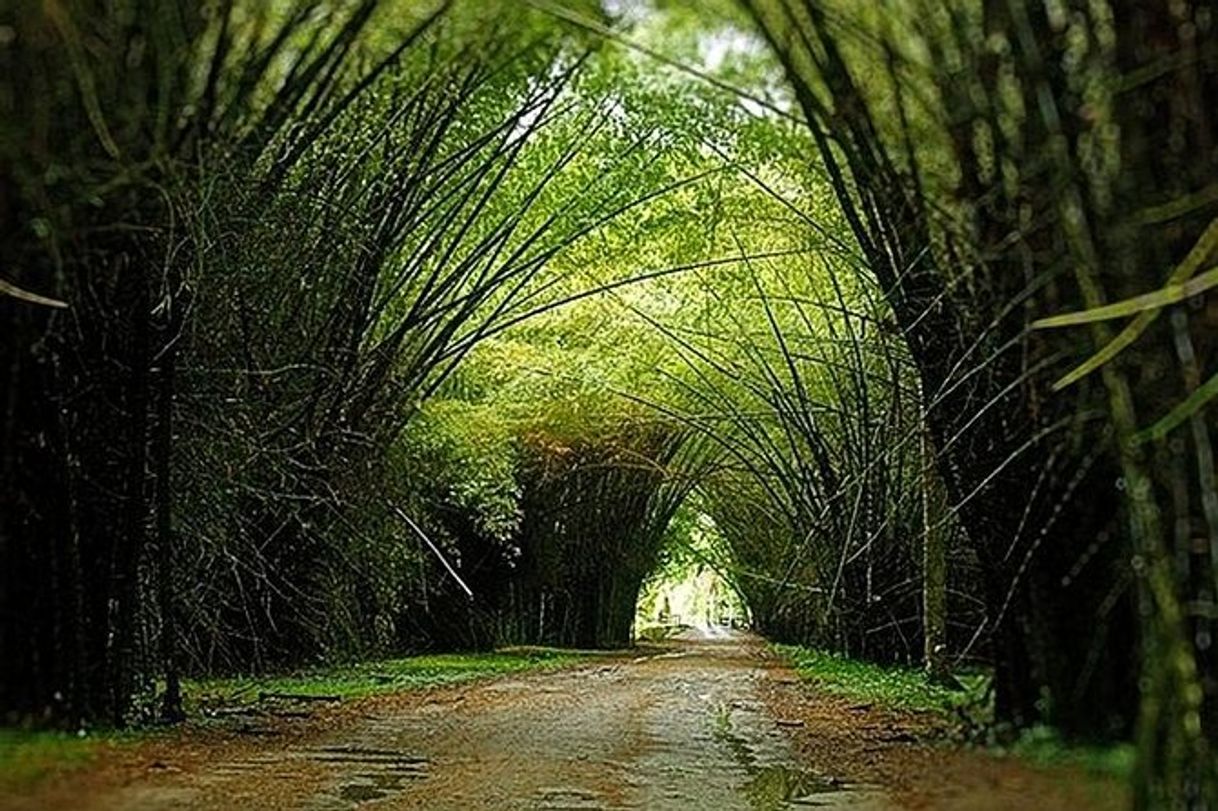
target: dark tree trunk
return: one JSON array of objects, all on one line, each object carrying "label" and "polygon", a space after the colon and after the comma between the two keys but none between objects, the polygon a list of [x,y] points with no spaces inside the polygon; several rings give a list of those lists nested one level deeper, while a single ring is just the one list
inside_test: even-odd
[{"label": "dark tree trunk", "polygon": [[160,656],[166,685],[160,708],[161,720],[172,723],[185,719],[181,690],[180,637],[175,556],[177,540],[173,524],[173,485],[172,470],[174,439],[174,406],[177,357],[186,302],[181,300],[182,292],[176,278],[172,280],[161,305],[166,312],[161,331],[159,367],[157,371],[156,424],[153,440],[152,459],[155,487],[155,525],[152,549],[156,574],[156,597],[160,622]]}]

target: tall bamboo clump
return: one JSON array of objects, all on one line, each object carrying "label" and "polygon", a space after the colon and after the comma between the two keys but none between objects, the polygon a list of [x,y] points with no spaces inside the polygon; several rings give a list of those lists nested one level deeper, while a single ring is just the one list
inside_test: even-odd
[{"label": "tall bamboo clump", "polygon": [[[985,570],[1000,716],[1023,725],[1041,717],[1075,735],[1108,735],[1138,723],[1141,757],[1136,797],[1143,808],[1218,803],[1211,745],[1218,729],[1211,626],[1215,594],[1215,491],[1204,378],[1213,373],[1212,314],[1202,281],[1186,284],[1214,261],[1215,182],[1218,178],[1212,119],[1218,97],[1217,34],[1208,4],[1152,0],[1049,4],[1004,0],[894,4],[881,17],[837,2],[749,2],[784,64],[856,234],[898,317],[924,388],[929,427],[947,490]],[[1096,314],[1095,307],[1162,289],[1159,294]],[[1093,315],[1034,324],[1053,313],[1086,309]],[[1088,328],[1050,332],[1032,329],[1073,324]],[[1107,328],[1108,319],[1126,320],[1120,332]]]},{"label": "tall bamboo clump", "polygon": [[[446,39],[376,79],[301,157],[273,197],[263,194],[263,181],[281,171],[278,159],[256,164],[248,173],[216,177],[215,185],[235,188],[227,211],[210,211],[215,277],[198,297],[199,328],[189,335],[191,400],[183,409],[197,429],[182,442],[180,460],[193,502],[185,521],[193,544],[191,611],[201,619],[189,650],[199,667],[288,664],[311,652],[368,653],[401,636],[386,630],[401,613],[400,598],[418,564],[394,537],[403,530],[392,508],[412,493],[412,471],[393,468],[393,443],[426,398],[562,246],[579,237],[602,208],[563,217],[534,205],[579,151],[585,115],[559,100],[580,60],[561,47],[514,43],[501,30],[476,55]],[[526,173],[519,164],[556,121],[566,124],[564,134],[551,136]]]},{"label": "tall bamboo clump", "polygon": [[669,424],[629,424],[602,436],[572,440],[538,434],[526,437],[521,459],[522,521],[519,533],[520,561],[498,599],[498,623],[500,641],[619,648],[629,644],[640,587],[658,561],[665,529],[688,489],[688,481],[669,472],[669,465],[682,443],[682,433]]},{"label": "tall bamboo clump", "polygon": [[[738,285],[731,308],[694,333],[665,332],[690,372],[676,380],[683,405],[677,416],[715,448],[721,460],[699,485],[712,515],[733,552],[736,578],[762,631],[777,639],[821,646],[883,662],[918,662],[923,656],[921,575],[923,476],[916,377],[900,335],[891,328],[891,309],[849,255],[817,244],[813,257],[744,263],[743,268],[708,285],[714,298]],[[950,532],[956,521],[938,508],[933,519]]]},{"label": "tall bamboo clump", "polygon": [[[354,40],[372,15],[375,2],[353,3],[333,14],[253,12],[239,32],[232,23],[233,3],[170,4],[136,1],[103,5],[69,2],[21,3],[4,19],[10,35],[0,53],[7,80],[0,91],[4,132],[0,157],[6,287],[46,294],[68,306],[55,310],[6,295],[0,303],[9,332],[0,346],[6,378],[4,505],[0,525],[4,663],[0,678],[4,715],[53,718],[69,724],[85,718],[122,723],[139,680],[149,674],[139,632],[141,603],[155,604],[169,593],[166,559],[172,538],[170,464],[176,358],[191,296],[184,278],[198,254],[179,193],[198,180],[200,165],[219,145],[241,142],[254,152],[292,127],[297,140],[318,136],[320,118],[339,108]],[[156,585],[142,575],[150,565],[158,573]]]},{"label": "tall bamboo clump", "polygon": [[[500,317],[561,247],[589,232],[623,201],[582,184],[565,207],[546,194],[590,131],[561,97],[584,51],[565,38],[538,39],[517,14],[478,45],[470,21],[489,12],[433,5],[384,18],[375,0],[336,4],[132,3],[27,3],[18,7],[0,56],[12,82],[1,89],[4,282],[0,305],[15,328],[0,346],[6,377],[4,510],[0,522],[0,644],[7,652],[0,674],[0,707],[7,718],[124,723],[137,693],[161,675],[169,682],[165,714],[179,715],[176,681],[181,669],[270,665],[339,650],[356,652],[392,636],[379,630],[398,607],[383,575],[408,565],[387,526],[387,499],[377,499],[389,448],[411,414]],[[531,143],[559,119],[568,135],[551,139],[524,175],[512,173]]]}]

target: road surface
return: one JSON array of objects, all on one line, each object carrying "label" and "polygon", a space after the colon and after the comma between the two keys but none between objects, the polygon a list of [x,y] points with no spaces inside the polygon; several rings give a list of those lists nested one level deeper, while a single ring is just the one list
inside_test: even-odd
[{"label": "road surface", "polygon": [[735,632],[693,632],[661,652],[601,662],[563,671],[505,679],[457,690],[426,704],[386,710],[341,725],[332,733],[286,747],[270,738],[264,748],[187,772],[154,775],[96,798],[96,807],[137,811],[161,809],[289,808],[322,811],[333,809],[701,809],[720,811],[795,808],[888,809],[878,792],[799,765],[785,728],[767,710],[757,690],[776,667],[755,639]]},{"label": "road surface", "polygon": [[1109,809],[1123,806],[1119,789],[1067,771],[1049,773],[1012,761],[927,742],[936,734],[928,716],[897,712],[828,695],[802,682],[754,636],[720,630],[696,632],[645,652],[597,657],[578,667],[349,702],[313,711],[305,719],[277,719],[240,729],[186,730],[145,746],[116,750],[112,758],[25,798],[0,798],[0,809],[97,811],[328,810],[624,809],[721,811],[805,808],[886,811],[893,809]]}]

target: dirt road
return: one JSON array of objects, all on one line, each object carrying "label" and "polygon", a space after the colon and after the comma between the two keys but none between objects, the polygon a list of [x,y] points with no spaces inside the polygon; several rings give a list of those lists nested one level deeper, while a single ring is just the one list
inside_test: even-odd
[{"label": "dirt road", "polygon": [[[250,729],[236,739],[167,742],[144,750],[133,762],[69,781],[12,807],[148,810],[155,809],[361,809],[772,809],[808,807],[870,811],[907,807],[1102,808],[1035,773],[1005,765],[988,772],[977,755],[963,766],[942,750],[918,747],[919,723],[831,700],[809,701],[806,688],[753,637],[731,634],[708,640],[695,634],[647,655],[608,659],[579,667],[366,702],[329,713],[297,730]],[[927,770],[942,769],[942,780],[927,782]]]}]

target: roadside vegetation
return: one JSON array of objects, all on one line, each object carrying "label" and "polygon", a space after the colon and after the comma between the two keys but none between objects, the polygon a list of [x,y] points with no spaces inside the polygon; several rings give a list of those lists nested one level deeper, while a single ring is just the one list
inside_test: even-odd
[{"label": "roadside vegetation", "polygon": [[27,790],[45,780],[65,775],[73,770],[87,767],[102,758],[109,747],[121,745],[123,741],[137,740],[137,733],[109,733],[104,736],[56,731],[33,731],[5,729],[0,731],[0,792],[6,793]]},{"label": "roadside vegetation", "polygon": [[237,706],[269,701],[338,701],[449,685],[531,671],[548,670],[572,665],[587,658],[575,652],[546,649],[530,649],[518,651],[439,654],[329,665],[305,669],[286,674],[220,678],[186,682],[183,687],[186,705],[206,717],[211,709],[230,710]]},{"label": "roadside vegetation", "polygon": [[1125,780],[1133,774],[1136,751],[1129,743],[1083,742],[1064,738],[1059,731],[1044,725],[1021,730],[999,729],[994,720],[991,675],[983,670],[956,671],[951,687],[927,679],[925,670],[898,666],[885,666],[801,646],[776,644],[771,649],[790,662],[799,677],[816,691],[843,698],[860,708],[876,708],[934,716],[948,745],[975,747],[995,757],[1013,757],[1035,765],[1077,770]]},{"label": "roadside vegetation", "polygon": [[927,680],[923,671],[911,667],[887,666],[853,659],[837,654],[794,645],[775,645],[773,650],[790,661],[799,676],[817,689],[862,704],[873,704],[884,708],[932,713],[948,719],[955,717],[958,710],[984,705],[989,678],[983,674],[956,674],[960,684],[954,688],[935,684]]}]

